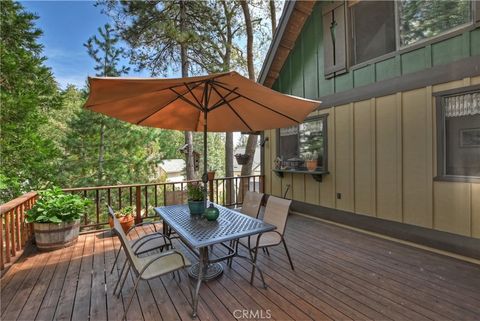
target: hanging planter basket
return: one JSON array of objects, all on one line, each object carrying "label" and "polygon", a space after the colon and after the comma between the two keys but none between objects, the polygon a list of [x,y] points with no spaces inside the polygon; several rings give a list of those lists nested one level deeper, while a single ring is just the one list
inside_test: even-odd
[{"label": "hanging planter basket", "polygon": [[250,158],[250,155],[246,154],[235,154],[235,159],[236,157],[237,162],[239,165],[243,165],[247,164]]}]

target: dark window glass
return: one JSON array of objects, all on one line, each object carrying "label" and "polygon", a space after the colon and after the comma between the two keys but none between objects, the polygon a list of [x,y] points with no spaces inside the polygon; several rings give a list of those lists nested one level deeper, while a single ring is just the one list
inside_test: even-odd
[{"label": "dark window glass", "polygon": [[357,64],[390,52],[395,51],[396,44],[395,41],[395,1],[361,1],[351,7],[352,30],[353,44],[353,59],[355,64]]},{"label": "dark window glass", "polygon": [[284,169],[301,170],[306,170],[306,161],[316,161],[317,170],[326,169],[327,161],[326,149],[327,147],[326,124],[326,116],[309,118],[300,125],[287,128],[283,128],[279,130],[279,152],[278,154],[282,161],[282,166]]},{"label": "dark window glass", "polygon": [[459,95],[443,98],[443,105],[445,117],[445,174],[447,175],[480,177],[480,92],[468,93],[470,94]]},{"label": "dark window glass", "polygon": [[399,31],[400,45],[403,46],[409,45],[426,38],[432,37],[454,28],[470,22],[472,18],[472,7],[470,1],[460,0],[451,1],[441,0],[403,0],[398,2]]}]

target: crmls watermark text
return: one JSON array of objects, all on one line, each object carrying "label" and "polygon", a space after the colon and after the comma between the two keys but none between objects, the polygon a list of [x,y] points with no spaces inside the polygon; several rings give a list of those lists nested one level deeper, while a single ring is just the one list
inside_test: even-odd
[{"label": "crmls watermark text", "polygon": [[242,309],[238,309],[233,311],[233,316],[238,319],[270,319],[271,317],[271,311],[270,309],[264,310],[252,310]]}]

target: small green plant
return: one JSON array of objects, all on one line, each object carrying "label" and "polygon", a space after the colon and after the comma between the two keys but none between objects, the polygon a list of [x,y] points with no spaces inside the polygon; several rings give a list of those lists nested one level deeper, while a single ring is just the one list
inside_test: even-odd
[{"label": "small green plant", "polygon": [[131,215],[135,212],[135,207],[133,206],[127,206],[125,207],[124,207],[118,211],[115,212],[115,216],[118,218],[125,217]]},{"label": "small green plant", "polygon": [[67,194],[57,187],[53,187],[39,192],[39,199],[31,209],[27,211],[26,220],[27,223],[51,223],[58,224],[64,222],[71,222],[81,218],[90,202],[90,201],[78,195],[71,194]]},{"label": "small green plant", "polygon": [[203,201],[205,196],[206,189],[203,184],[199,183],[190,183],[192,184],[188,184],[187,189],[188,200],[193,201]]}]

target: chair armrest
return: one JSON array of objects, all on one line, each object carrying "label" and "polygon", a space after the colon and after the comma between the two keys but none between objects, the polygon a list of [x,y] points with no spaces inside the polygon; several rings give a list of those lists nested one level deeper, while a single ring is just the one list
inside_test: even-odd
[{"label": "chair armrest", "polygon": [[[147,234],[142,236],[137,239],[136,239],[131,243],[132,248],[138,245],[136,251],[145,244],[152,240],[158,239],[159,238],[163,238],[165,244],[171,244],[171,241],[169,237],[159,232],[154,232],[156,233]],[[140,243],[139,245],[137,244]]]}]

